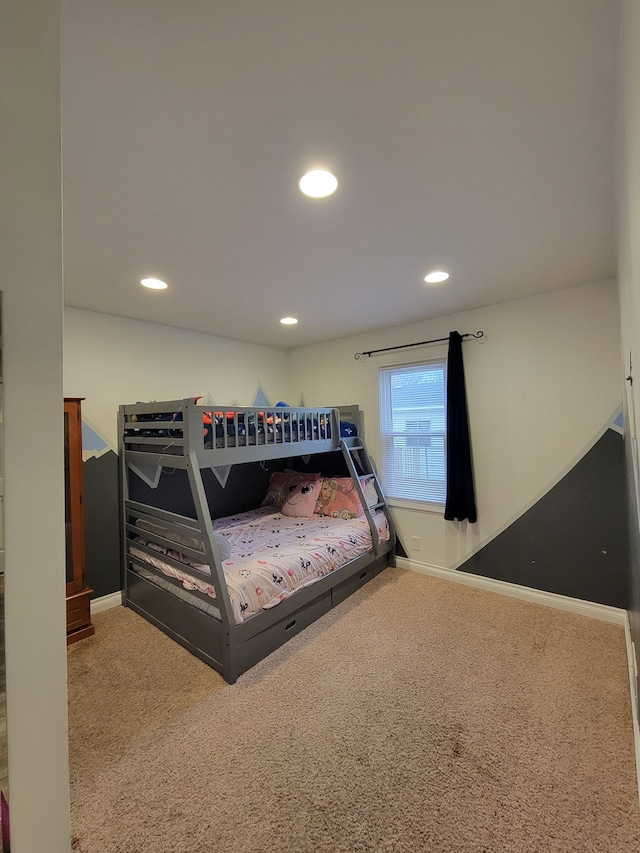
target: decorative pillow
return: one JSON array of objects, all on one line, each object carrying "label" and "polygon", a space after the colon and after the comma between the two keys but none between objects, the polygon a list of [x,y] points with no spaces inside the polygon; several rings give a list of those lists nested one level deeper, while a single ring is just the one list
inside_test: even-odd
[{"label": "decorative pillow", "polygon": [[331,517],[346,519],[360,517],[363,513],[361,501],[351,478],[323,478],[317,502],[315,508],[315,513]]},{"label": "decorative pillow", "polygon": [[305,476],[296,483],[292,483],[288,494],[282,506],[282,511],[283,515],[298,517],[305,517],[310,518],[313,516],[317,500],[320,493],[321,481],[321,476],[312,474]]},{"label": "decorative pillow", "polygon": [[319,478],[320,474],[308,474],[296,472],[282,472],[278,471],[271,474],[266,494],[260,506],[271,506],[275,508],[281,508],[291,489],[302,480],[307,481],[311,478]]},{"label": "decorative pillow", "polygon": [[231,554],[231,545],[226,537],[218,533],[214,533],[214,539],[219,551],[221,561],[224,561],[230,558]]},{"label": "decorative pillow", "polygon": [[360,478],[361,486],[364,492],[365,499],[369,507],[373,506],[379,502],[379,497],[373,478],[364,479],[366,478]]},{"label": "decorative pillow", "polygon": [[357,429],[356,425],[350,422],[346,421],[340,421],[340,437],[351,437],[357,435]]}]

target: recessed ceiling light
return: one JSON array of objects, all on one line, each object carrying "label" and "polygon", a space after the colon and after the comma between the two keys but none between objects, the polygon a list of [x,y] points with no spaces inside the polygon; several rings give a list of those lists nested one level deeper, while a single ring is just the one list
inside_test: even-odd
[{"label": "recessed ceiling light", "polygon": [[154,278],[143,278],[140,283],[147,288],[160,290],[165,289],[168,287],[167,283],[161,280]]},{"label": "recessed ceiling light", "polygon": [[444,281],[449,278],[449,273],[442,271],[433,271],[425,276],[424,280],[428,283],[439,283]]},{"label": "recessed ceiling light", "polygon": [[315,169],[306,173],[299,181],[299,187],[302,193],[309,197],[316,198],[323,198],[329,196],[336,190],[338,183],[334,175],[328,171],[323,169]]},{"label": "recessed ceiling light", "polygon": [[297,319],[293,317],[285,317],[280,320],[280,324],[287,325],[294,325],[298,323]]}]

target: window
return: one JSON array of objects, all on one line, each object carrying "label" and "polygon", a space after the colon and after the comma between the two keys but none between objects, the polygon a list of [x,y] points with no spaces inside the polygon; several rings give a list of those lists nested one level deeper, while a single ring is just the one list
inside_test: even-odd
[{"label": "window", "polygon": [[387,498],[439,504],[446,503],[446,362],[442,360],[422,364],[380,369],[381,468],[383,484]]}]

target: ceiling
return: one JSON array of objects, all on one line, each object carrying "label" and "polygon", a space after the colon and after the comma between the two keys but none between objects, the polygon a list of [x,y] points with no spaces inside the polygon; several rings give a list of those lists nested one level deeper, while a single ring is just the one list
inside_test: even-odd
[{"label": "ceiling", "polygon": [[[614,169],[618,0],[239,0],[64,0],[62,38],[62,98],[65,304],[251,342],[288,348],[437,316],[615,276]],[[329,167],[340,181],[336,194],[326,200],[309,200],[298,191],[297,179],[313,165]],[[137,282],[146,275],[167,280],[168,290],[145,291]],[[425,285],[424,274],[442,267],[452,274],[446,284]],[[288,314],[300,319],[296,327],[283,327],[278,320]]]}]

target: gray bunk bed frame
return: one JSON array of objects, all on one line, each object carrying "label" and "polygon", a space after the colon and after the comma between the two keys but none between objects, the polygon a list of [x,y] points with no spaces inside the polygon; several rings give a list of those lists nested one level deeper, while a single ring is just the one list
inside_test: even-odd
[{"label": "gray bunk bed frame", "polygon": [[[223,433],[206,444],[203,429],[203,413],[221,410],[219,405],[203,405],[191,399],[120,405],[118,423],[121,476],[121,507],[124,585],[123,603],[216,670],[229,683],[345,599],[387,567],[395,565],[396,545],[395,532],[384,495],[361,436],[358,406],[336,408],[228,407],[234,415],[223,427]],[[260,612],[236,625],[229,597],[202,475],[204,469],[270,460],[281,460],[340,450],[359,495],[372,533],[371,550],[296,592],[275,607]],[[136,520],[163,524],[202,543],[202,551],[179,545],[180,553],[210,565],[210,575],[165,555],[162,559],[193,576],[211,582],[216,592],[215,609],[208,607],[208,612],[132,570],[132,564],[151,572],[181,593],[183,586],[128,552],[131,545],[151,556],[158,553],[136,541]],[[194,518],[130,499],[129,486],[131,466],[186,470],[195,512]],[[384,510],[390,529],[389,541],[380,541],[372,512]],[[242,435],[244,425],[270,422],[285,424],[287,428]],[[379,503],[368,507],[359,477],[373,479]],[[357,424],[358,437],[340,438],[340,419]],[[177,548],[174,541],[145,531],[144,538],[167,548]],[[211,605],[213,600],[195,591],[189,595]]]}]

